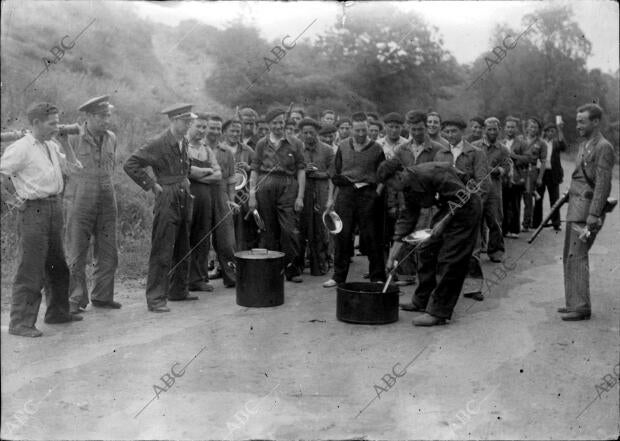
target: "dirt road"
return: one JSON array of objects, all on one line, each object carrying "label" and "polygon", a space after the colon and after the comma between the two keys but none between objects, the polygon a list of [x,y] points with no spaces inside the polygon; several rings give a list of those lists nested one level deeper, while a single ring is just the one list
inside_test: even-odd
[{"label": "dirt road", "polygon": [[[234,289],[224,289],[218,280],[215,294],[202,293],[198,302],[171,303],[172,313],[159,315],[146,312],[143,288],[138,282],[117,287],[123,308],[118,311],[88,309],[83,322],[67,325],[44,325],[42,313],[38,323],[45,336],[34,340],[7,335],[8,311],[2,310],[2,438],[55,439],[246,439],[421,439],[509,438],[600,439],[616,438],[619,433],[618,357],[620,322],[620,213],[617,209],[606,223],[591,252],[593,317],[585,322],[562,322],[554,310],[563,305],[562,258],[563,234],[546,228],[534,247],[527,249],[526,236],[508,242],[507,264],[492,264],[484,258],[484,273],[494,278],[484,303],[461,298],[450,325],[426,329],[411,326],[412,313],[401,312],[399,322],[383,326],[349,325],[336,320],[336,290],[320,287],[325,278],[304,277],[303,285],[286,284],[286,304],[276,308],[254,309],[236,306]],[[360,279],[364,261],[357,257],[350,280]],[[403,296],[410,297],[413,288],[405,286]],[[616,178],[613,195],[619,194]]]}]

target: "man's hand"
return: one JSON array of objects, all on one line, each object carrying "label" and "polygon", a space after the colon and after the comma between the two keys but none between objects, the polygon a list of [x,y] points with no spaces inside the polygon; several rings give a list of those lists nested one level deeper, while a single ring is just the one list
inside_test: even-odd
[{"label": "man's hand", "polygon": [[248,207],[250,211],[252,211],[257,208],[257,202],[255,194],[254,195],[251,191],[250,194],[248,202]]},{"label": "man's hand", "polygon": [[249,172],[251,167],[250,168],[249,164],[243,161],[241,161],[235,164],[239,168],[243,169],[244,171]]},{"label": "man's hand", "polygon": [[228,200],[227,203],[230,210],[235,214],[239,213],[240,210],[240,206],[236,203],[233,201]]},{"label": "man's hand", "polygon": [[389,217],[393,218],[397,218],[398,216],[398,208],[396,207],[392,207],[388,209],[388,213]]},{"label": "man's hand", "polygon": [[326,211],[329,212],[333,211],[334,207],[334,199],[331,197],[329,197],[326,204]]},{"label": "man's hand", "polygon": [[538,177],[536,183],[537,187],[541,187],[542,185],[542,177]]},{"label": "man's hand", "polygon": [[390,273],[393,269],[395,265],[395,258],[398,254],[399,253],[403,243],[398,241],[395,241],[392,246],[389,253],[386,263],[386,271]]},{"label": "man's hand", "polygon": [[155,183],[151,189],[156,198],[157,197],[163,192],[163,188],[157,183]]},{"label": "man's hand", "polygon": [[304,198],[298,197],[297,197],[294,204],[294,208],[295,212],[299,212],[298,213],[302,211],[304,206],[303,199]]},{"label": "man's hand", "polygon": [[587,227],[589,231],[593,233],[597,233],[601,229],[602,225],[602,222],[601,218],[592,215],[588,215],[586,222]]}]

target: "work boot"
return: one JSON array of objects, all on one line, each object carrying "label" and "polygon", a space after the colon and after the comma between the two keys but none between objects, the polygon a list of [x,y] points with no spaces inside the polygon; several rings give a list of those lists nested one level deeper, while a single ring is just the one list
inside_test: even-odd
[{"label": "work boot", "polygon": [[466,293],[465,292],[464,297],[473,299],[474,300],[479,301],[483,301],[484,299],[484,295],[479,291],[477,292]]},{"label": "work boot", "polygon": [[103,301],[92,299],[91,302],[94,307],[96,307],[108,309],[120,309],[122,305],[118,302],[112,300],[108,301]]},{"label": "work boot", "polygon": [[79,305],[74,303],[70,303],[69,309],[71,314],[78,314],[84,312],[84,311]]},{"label": "work boot", "polygon": [[489,258],[491,262],[497,263],[501,263],[503,259],[503,254],[500,252],[495,252],[497,253],[493,253],[489,254]]},{"label": "work boot", "polygon": [[186,297],[180,298],[173,298],[169,297],[168,300],[171,301],[183,301],[198,300],[198,296],[193,296],[187,295]]},{"label": "work boot", "polygon": [[211,280],[222,278],[222,272],[220,268],[216,268],[213,270],[208,272],[208,278]]},{"label": "work boot", "polygon": [[402,310],[407,311],[420,312],[424,311],[423,309],[412,303],[400,303],[399,305]]},{"label": "work boot", "polygon": [[69,314],[57,316],[52,317],[44,319],[45,323],[52,324],[56,324],[65,323],[73,321],[82,321],[83,317],[79,315],[69,313]]},{"label": "work boot", "polygon": [[591,312],[578,312],[574,311],[576,312],[568,312],[561,316],[562,321],[574,321],[589,320],[591,317]]},{"label": "work boot", "polygon": [[571,312],[565,307],[561,307],[557,309],[558,314],[559,313],[563,313],[563,314]]},{"label": "work boot", "polygon": [[446,319],[437,317],[427,313],[422,314],[424,315],[417,317],[412,320],[412,324],[415,326],[431,326],[442,325],[446,324]]},{"label": "work boot", "polygon": [[197,291],[210,292],[214,291],[214,287],[210,284],[206,282],[202,281],[198,282],[196,282],[189,285],[189,291],[193,291],[191,292]]},{"label": "work boot", "polygon": [[166,305],[162,305],[160,306],[150,307],[149,305],[148,309],[149,311],[157,313],[161,313],[170,312],[170,309],[165,306]]},{"label": "work boot", "polygon": [[302,283],[303,281],[301,275],[295,275],[288,277],[287,275],[286,279],[289,281],[296,283]]},{"label": "work boot", "polygon": [[31,337],[33,338],[42,336],[42,332],[40,331],[35,327],[27,327],[21,326],[23,327],[13,328],[9,328],[9,334],[26,337]]}]

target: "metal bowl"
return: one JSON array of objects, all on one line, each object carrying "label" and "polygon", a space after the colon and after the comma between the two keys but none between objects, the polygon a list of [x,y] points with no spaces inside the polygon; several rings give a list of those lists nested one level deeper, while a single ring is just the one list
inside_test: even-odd
[{"label": "metal bowl", "polygon": [[335,235],[340,233],[343,229],[343,225],[342,221],[336,212],[332,211],[325,211],[322,216],[322,220],[325,226],[331,234]]},{"label": "metal bowl", "polygon": [[243,189],[246,186],[248,178],[246,171],[242,169],[237,169],[234,176],[236,181],[235,188],[236,191]]},{"label": "metal bowl", "polygon": [[432,229],[424,229],[422,230],[418,230],[414,232],[403,238],[403,241],[415,245],[421,243],[425,241],[431,237]]}]

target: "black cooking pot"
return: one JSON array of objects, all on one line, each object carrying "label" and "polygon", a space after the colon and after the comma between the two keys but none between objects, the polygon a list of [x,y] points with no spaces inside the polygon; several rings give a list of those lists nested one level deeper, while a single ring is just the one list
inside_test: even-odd
[{"label": "black cooking pot", "polygon": [[337,319],[346,322],[362,324],[385,324],[394,322],[398,320],[399,302],[399,287],[394,285],[389,285],[386,292],[382,294],[384,283],[353,282],[338,285],[337,290]]},{"label": "black cooking pot", "polygon": [[235,252],[236,282],[236,303],[241,306],[250,307],[267,307],[278,306],[284,303],[284,253],[265,249],[252,249],[252,250]]}]

